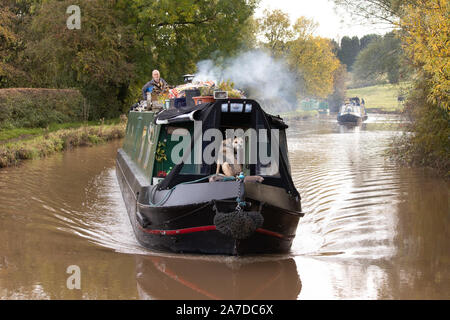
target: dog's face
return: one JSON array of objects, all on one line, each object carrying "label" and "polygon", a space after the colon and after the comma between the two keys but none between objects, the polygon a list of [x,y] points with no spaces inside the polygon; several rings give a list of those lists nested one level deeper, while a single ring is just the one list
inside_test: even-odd
[{"label": "dog's face", "polygon": [[244,142],[242,137],[236,137],[232,140],[231,138],[226,138],[228,139],[223,140],[223,145],[228,147],[232,147],[235,149],[243,148]]},{"label": "dog's face", "polygon": [[235,137],[233,141],[233,147],[235,150],[242,149],[244,146],[244,142],[242,137]]},{"label": "dog's face", "polygon": [[222,143],[221,149],[224,154],[228,154],[232,156],[233,158],[237,154],[241,154],[244,150],[244,139],[241,137],[235,137],[234,139],[230,138],[223,140],[223,145]]}]

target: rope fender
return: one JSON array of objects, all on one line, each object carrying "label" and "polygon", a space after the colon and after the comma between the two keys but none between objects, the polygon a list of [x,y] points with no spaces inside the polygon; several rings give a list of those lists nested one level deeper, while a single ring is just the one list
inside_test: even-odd
[{"label": "rope fender", "polygon": [[214,219],[214,224],[219,232],[236,239],[245,239],[254,233],[256,229],[262,227],[264,220],[263,216],[257,211],[244,211],[238,208],[231,212],[227,213],[219,212],[215,206],[214,207],[216,213]]}]

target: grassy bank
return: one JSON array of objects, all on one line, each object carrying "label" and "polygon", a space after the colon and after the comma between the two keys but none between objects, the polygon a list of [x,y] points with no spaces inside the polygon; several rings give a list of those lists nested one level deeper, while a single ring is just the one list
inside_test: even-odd
[{"label": "grassy bank", "polygon": [[93,126],[101,124],[105,124],[109,125],[114,124],[118,124],[121,120],[117,118],[103,121],[75,122],[59,123],[53,123],[44,128],[23,128],[25,127],[6,129],[0,129],[0,145],[7,143],[30,138],[36,136],[42,135],[57,131],[63,129],[72,129],[79,128],[85,126]]},{"label": "grassy bank", "polygon": [[17,141],[4,143],[0,145],[0,168],[18,164],[22,160],[42,158],[52,154],[76,147],[83,146],[90,146],[106,142],[115,139],[124,137],[125,129],[125,125],[122,121],[122,123],[106,125],[84,125],[77,128],[62,129],[52,132],[48,132]]},{"label": "grassy bank", "polygon": [[368,112],[376,112],[397,113],[401,113],[403,110],[403,104],[397,100],[399,95],[400,88],[406,84],[400,85],[384,84],[386,85],[379,85],[347,90],[347,97],[352,97],[357,96],[364,99],[366,108]]}]

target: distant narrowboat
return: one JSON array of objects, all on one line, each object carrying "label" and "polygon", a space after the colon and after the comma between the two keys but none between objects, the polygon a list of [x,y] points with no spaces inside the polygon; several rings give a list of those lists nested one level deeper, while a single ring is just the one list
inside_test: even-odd
[{"label": "distant narrowboat", "polygon": [[368,117],[366,112],[364,103],[361,103],[359,97],[349,98],[349,101],[344,104],[341,108],[338,114],[337,119],[339,123],[352,123],[357,124],[367,120]]}]

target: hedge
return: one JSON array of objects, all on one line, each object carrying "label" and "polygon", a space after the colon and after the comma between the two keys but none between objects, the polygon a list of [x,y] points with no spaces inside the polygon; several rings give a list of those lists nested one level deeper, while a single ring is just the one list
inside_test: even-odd
[{"label": "hedge", "polygon": [[9,89],[0,89],[0,129],[8,129],[26,127],[24,128],[46,127],[51,123],[61,123],[79,121],[83,120],[84,108],[84,99],[79,91],[71,89],[49,89],[27,88],[11,88]]}]

